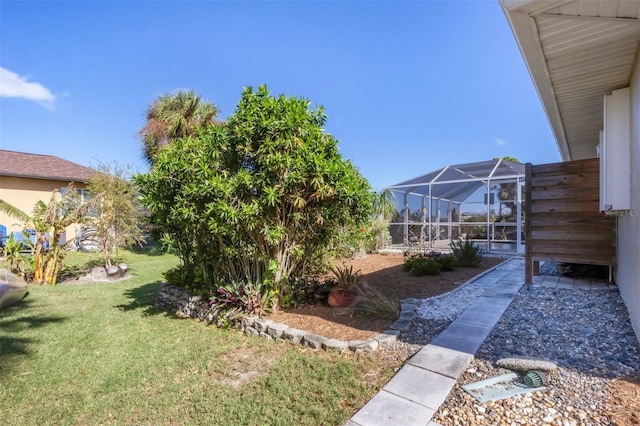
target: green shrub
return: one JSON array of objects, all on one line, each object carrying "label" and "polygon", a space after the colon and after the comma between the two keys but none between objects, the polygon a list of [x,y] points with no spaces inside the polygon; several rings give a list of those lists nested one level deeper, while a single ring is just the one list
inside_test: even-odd
[{"label": "green shrub", "polygon": [[403,265],[404,270],[416,276],[431,275],[438,275],[443,269],[442,264],[435,258],[425,256],[421,254],[412,254],[407,256]]},{"label": "green shrub", "polygon": [[417,254],[405,254],[405,260],[403,266],[403,270],[409,272],[413,269],[414,265],[424,259],[424,256]]},{"label": "green shrub", "polygon": [[[6,241],[3,254],[4,254],[9,270],[13,273],[19,276],[24,280],[28,282],[33,280],[34,273],[33,256],[30,257],[26,256],[22,253],[23,247],[23,243],[17,240],[16,241],[11,233],[7,241]],[[28,237],[26,240],[29,241]]]},{"label": "green shrub", "polygon": [[174,139],[158,153],[149,172],[134,176],[143,204],[147,210],[148,224],[156,237],[172,248],[186,267],[202,270],[203,286],[216,286],[221,282],[267,282],[277,298],[276,308],[286,295],[284,286],[289,278],[302,276],[307,266],[321,264],[328,247],[335,241],[337,249],[351,247],[358,249],[363,238],[357,232],[370,220],[374,196],[366,179],[351,162],[339,153],[338,140],[324,130],[326,116],[322,107],[311,108],[311,102],[303,98],[271,95],[264,85],[255,90],[249,87],[245,89],[237,106],[222,126],[214,124],[201,127],[191,135]]},{"label": "green shrub", "polygon": [[414,275],[418,276],[431,275],[438,275],[442,269],[442,265],[436,260],[432,258],[425,257],[415,263],[411,271]]},{"label": "green shrub", "polygon": [[297,277],[295,278],[290,278],[283,286],[283,291],[284,293],[281,299],[281,308],[290,308],[302,303],[314,303],[314,293],[324,284],[315,278]]},{"label": "green shrub", "polygon": [[465,240],[459,238],[451,242],[450,246],[459,266],[464,267],[474,267],[479,266],[482,261],[483,255],[483,250],[467,236]]},{"label": "green shrub", "polygon": [[441,267],[442,267],[442,271],[454,271],[458,264],[457,259],[453,254],[449,254],[447,255],[443,255],[436,258],[435,258],[438,263],[440,263]]},{"label": "green shrub", "polygon": [[166,281],[170,284],[184,288],[188,292],[193,295],[209,295],[215,290],[211,285],[207,285],[204,281],[202,270],[198,268],[189,268],[184,265],[181,265],[168,270],[162,274]]}]

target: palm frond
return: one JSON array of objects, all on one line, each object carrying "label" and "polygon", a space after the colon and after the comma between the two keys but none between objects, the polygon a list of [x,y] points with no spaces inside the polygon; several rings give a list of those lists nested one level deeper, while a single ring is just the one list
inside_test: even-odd
[{"label": "palm frond", "polygon": [[25,224],[31,222],[32,218],[28,214],[16,207],[1,199],[0,200],[0,212],[2,212],[13,218],[17,219],[25,223]]},{"label": "palm frond", "polygon": [[143,156],[148,162],[152,164],[159,151],[172,140],[192,134],[195,128],[211,123],[215,123],[218,110],[214,104],[203,100],[193,91],[180,91],[176,93],[160,96],[147,108],[146,115],[147,123],[137,134],[141,137]]}]

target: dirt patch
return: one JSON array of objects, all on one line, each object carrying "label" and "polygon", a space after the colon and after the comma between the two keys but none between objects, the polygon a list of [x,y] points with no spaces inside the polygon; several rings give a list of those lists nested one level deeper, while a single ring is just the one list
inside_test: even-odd
[{"label": "dirt patch", "polygon": [[216,363],[226,364],[223,372],[216,369],[211,369],[209,373],[212,376],[223,385],[238,389],[255,377],[263,374],[268,371],[271,366],[276,360],[275,358],[266,359],[256,352],[260,349],[259,348],[247,347],[243,347],[216,360]]},{"label": "dirt patch", "polygon": [[616,379],[610,382],[610,392],[607,404],[607,414],[615,425],[620,426],[625,426],[640,425],[640,376]]},{"label": "dirt patch", "polygon": [[88,284],[99,283],[116,282],[130,278],[131,276],[127,271],[120,271],[120,273],[108,276],[103,266],[96,266],[87,271],[74,271],[74,273],[61,274],[61,281],[57,284],[62,285]]},{"label": "dirt patch", "polygon": [[[440,273],[440,275],[416,277],[403,270],[404,257],[400,252],[390,254],[371,254],[364,257],[349,260],[343,263],[353,266],[354,271],[360,270],[361,276],[360,280],[369,286],[376,288],[386,295],[400,300],[408,298],[426,298],[436,296],[452,290],[473,277],[505,260],[501,258],[485,257],[478,268],[458,268],[454,271]],[[394,322],[373,318],[364,317],[352,308],[333,308],[320,304],[310,306],[303,306],[285,310],[272,314],[268,318],[279,323],[327,337],[342,340],[357,340],[370,338],[385,330]]]}]

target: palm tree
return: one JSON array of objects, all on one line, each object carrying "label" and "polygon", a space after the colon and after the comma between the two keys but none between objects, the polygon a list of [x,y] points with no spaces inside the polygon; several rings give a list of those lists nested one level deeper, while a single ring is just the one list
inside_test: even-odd
[{"label": "palm tree", "polygon": [[138,133],[142,140],[143,156],[152,165],[161,148],[169,144],[172,139],[180,138],[191,134],[195,128],[208,124],[215,123],[219,111],[213,103],[204,101],[193,91],[180,91],[175,94],[169,94],[158,97],[148,108],[146,114],[147,123]]},{"label": "palm tree", "polygon": [[374,220],[380,218],[387,222],[388,222],[397,214],[396,205],[395,194],[389,189],[385,189],[374,194],[374,199],[372,213]]}]

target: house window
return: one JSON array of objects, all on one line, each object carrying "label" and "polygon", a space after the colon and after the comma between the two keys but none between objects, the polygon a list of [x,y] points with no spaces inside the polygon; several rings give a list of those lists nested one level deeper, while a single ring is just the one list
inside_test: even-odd
[{"label": "house window", "polygon": [[[92,199],[92,195],[88,189],[74,188],[80,200],[80,204],[84,204]],[[88,211],[87,216],[92,217],[98,217],[98,213],[96,209],[92,207],[92,209]],[[64,196],[64,194],[68,191],[68,187],[64,187],[60,189],[60,193]],[[64,210],[63,213],[64,215]]]}]

